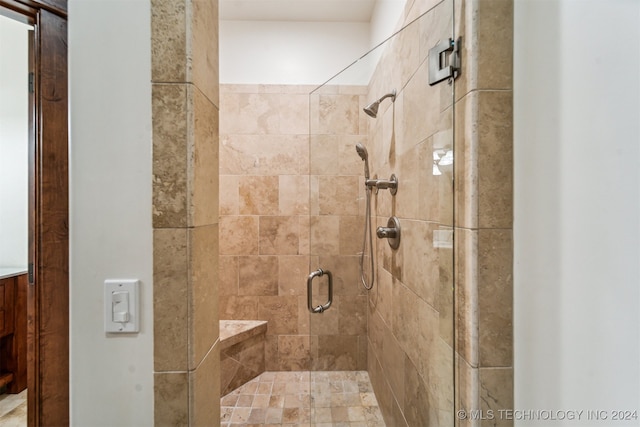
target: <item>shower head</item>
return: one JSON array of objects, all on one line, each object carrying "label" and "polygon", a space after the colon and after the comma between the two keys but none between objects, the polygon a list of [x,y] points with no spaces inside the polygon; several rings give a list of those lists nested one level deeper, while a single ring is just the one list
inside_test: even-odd
[{"label": "shower head", "polygon": [[366,147],[361,143],[357,143],[356,146],[356,150],[361,159],[365,162],[364,172],[365,176],[365,179],[369,179],[368,155],[368,153]]},{"label": "shower head", "polygon": [[366,161],[368,158],[368,153],[366,147],[361,143],[357,143],[356,146],[356,151],[363,161]]},{"label": "shower head", "polygon": [[377,100],[373,102],[368,105],[363,109],[366,114],[373,118],[376,118],[377,116],[378,109],[381,102],[382,101],[387,98],[390,97],[392,98],[392,102],[395,102],[396,95],[396,91],[395,89],[390,93],[386,94]]}]

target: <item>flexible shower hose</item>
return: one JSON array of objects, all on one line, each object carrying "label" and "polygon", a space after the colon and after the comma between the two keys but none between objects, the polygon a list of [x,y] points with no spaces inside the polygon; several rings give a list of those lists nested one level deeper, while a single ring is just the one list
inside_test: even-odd
[{"label": "flexible shower hose", "polygon": [[[359,261],[361,282],[364,288],[368,290],[372,289],[375,280],[374,269],[374,262],[372,241],[371,220],[371,189],[367,187],[366,190],[366,204],[364,236],[363,241],[363,246]],[[368,284],[365,276],[364,267],[364,259],[366,250],[367,236],[369,240],[370,257],[370,283]]]}]

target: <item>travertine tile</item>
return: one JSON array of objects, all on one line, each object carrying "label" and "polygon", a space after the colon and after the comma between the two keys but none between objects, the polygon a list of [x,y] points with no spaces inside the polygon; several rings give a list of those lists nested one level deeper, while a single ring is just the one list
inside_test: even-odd
[{"label": "travertine tile", "polygon": [[369,306],[372,312],[378,313],[387,324],[391,324],[392,314],[392,289],[394,285],[393,282],[394,280],[389,272],[383,269],[378,269],[377,277],[372,290],[367,293],[369,300]]},{"label": "travertine tile", "polygon": [[[334,296],[332,306],[326,311],[322,313],[316,313],[312,314],[307,311],[305,315],[308,317],[310,334],[315,335],[339,335],[339,310],[338,305],[341,297],[337,296]],[[318,286],[318,278],[314,282],[314,300],[313,307],[326,303],[327,299],[327,292],[325,286]]]},{"label": "travertine tile", "polygon": [[478,203],[478,227],[483,228],[511,228],[513,219],[513,144],[512,95],[511,91],[494,92],[488,91],[480,91],[477,96],[478,108],[476,129],[477,133]]},{"label": "travertine tile", "polygon": [[310,216],[310,250],[311,255],[339,255],[339,227],[340,217],[332,215],[326,215],[322,216]]},{"label": "travertine tile", "polygon": [[[227,134],[221,131],[220,146],[220,170],[221,174],[242,175],[291,175],[308,174],[309,164],[309,135],[271,135],[241,134]],[[221,126],[225,120],[221,118]]]},{"label": "travertine tile", "polygon": [[479,0],[471,2],[456,2],[456,29],[455,33],[463,38],[461,57],[467,60],[462,62],[462,72],[456,82],[456,93],[463,96],[474,90],[483,89],[511,89],[513,76],[513,0]]},{"label": "travertine tile", "polygon": [[258,254],[258,242],[259,218],[256,216],[224,216],[220,218],[220,253],[223,255],[247,255]]},{"label": "travertine tile", "polygon": [[[338,141],[338,149],[337,158],[334,158],[331,163],[335,163],[336,159],[338,163],[338,175],[357,175],[359,176],[364,174],[364,162],[359,156],[355,148],[357,143],[362,143],[366,145],[366,135],[357,135],[353,136],[349,135],[341,135]],[[314,161],[314,156],[310,157]]]},{"label": "travertine tile", "polygon": [[319,176],[319,211],[320,215],[358,215],[359,182],[357,176]]},{"label": "travertine tile", "polygon": [[218,264],[218,226],[216,225],[205,226],[188,229],[190,261],[189,300],[189,326],[190,348],[189,352],[190,358],[190,369],[195,369],[201,362],[218,338],[219,334],[218,313],[218,279],[219,275]]},{"label": "travertine tile", "polygon": [[321,256],[319,259],[319,267],[331,271],[333,275],[334,296],[357,295],[364,295],[366,292],[360,283],[358,260],[359,256]]},{"label": "travertine tile", "polygon": [[279,104],[277,109],[279,121],[279,133],[285,135],[293,135],[302,134],[307,135],[309,131],[309,96],[306,94],[279,94]]},{"label": "travertine tile", "polygon": [[221,127],[221,133],[226,134],[279,134],[279,111],[280,95],[276,94],[242,93],[237,94],[225,94],[221,95],[221,113],[224,118]]},{"label": "travertine tile", "polygon": [[[440,229],[436,224],[422,221],[416,221],[401,219],[402,238],[398,256],[401,256],[402,274],[402,282],[434,308],[438,306],[440,274],[440,251],[434,247],[433,237],[435,232]],[[451,252],[442,255],[451,257]]]},{"label": "travertine tile", "polygon": [[309,212],[309,176],[305,175],[301,176],[297,175],[281,175],[279,178],[279,195],[278,199],[279,205],[279,215],[307,215]]},{"label": "travertine tile", "polygon": [[310,340],[309,336],[297,335],[280,335],[278,338],[278,347],[279,357],[278,359],[282,370],[308,370],[311,362],[310,345]]},{"label": "travertine tile", "polygon": [[278,295],[302,295],[306,296],[307,292],[306,285],[306,280],[309,273],[309,257],[305,255],[300,256],[278,256]]},{"label": "travertine tile", "polygon": [[455,141],[454,148],[455,170],[455,211],[456,215],[455,222],[458,227],[473,228],[478,228],[478,203],[479,195],[477,190],[478,186],[478,149],[476,140],[477,102],[477,93],[473,92],[457,102],[455,109]]},{"label": "travertine tile", "polygon": [[405,364],[410,363],[404,352],[397,341],[391,330],[385,325],[383,332],[383,345],[381,357],[380,359],[386,375],[386,377],[395,399],[401,407],[404,407],[405,399]]},{"label": "travertine tile", "polygon": [[154,302],[154,371],[186,371],[188,367],[188,333],[188,266],[187,249],[188,245],[186,229],[155,229],[154,234],[154,290],[153,294]]},{"label": "travertine tile", "polygon": [[153,227],[158,228],[183,227],[187,225],[187,170],[188,166],[187,149],[188,144],[187,95],[187,85],[162,85],[154,84],[152,89],[153,133]]},{"label": "travertine tile", "polygon": [[[340,135],[311,135],[310,140],[310,164],[309,166],[311,175],[321,175],[334,176],[340,174],[340,165],[339,161],[340,151]],[[354,148],[354,155],[357,156]]]},{"label": "travertine tile", "polygon": [[[460,357],[456,355],[456,377],[457,381],[456,386],[456,411],[463,410],[467,413],[480,410],[479,383],[479,372],[478,368],[473,368]],[[470,417],[459,421],[460,427],[477,427],[480,423],[476,420],[471,420]]]},{"label": "travertine tile", "polygon": [[456,351],[473,367],[478,367],[478,273],[477,269],[478,263],[478,238],[477,231],[456,228],[455,232],[456,262],[455,274],[456,292],[455,304],[457,335]]},{"label": "travertine tile", "polygon": [[367,331],[367,297],[364,295],[350,296],[352,295],[343,295],[345,296],[340,296],[336,308],[339,313],[338,328],[339,334],[344,335],[365,335]]},{"label": "travertine tile", "polygon": [[299,236],[301,232],[299,229],[299,222],[297,216],[261,216],[259,223],[259,253],[265,255],[297,255],[299,250]]},{"label": "travertine tile", "polygon": [[[189,425],[189,381],[187,372],[174,372],[170,373],[154,373],[154,421],[156,425],[163,426],[185,426]],[[214,389],[216,388],[214,383]]]},{"label": "travertine tile", "polygon": [[362,251],[362,246],[364,235],[364,223],[365,221],[364,216],[340,216],[339,221],[339,250],[340,254],[349,255],[356,255]]},{"label": "travertine tile", "polygon": [[192,139],[189,146],[192,153],[189,157],[188,169],[189,183],[189,198],[190,226],[197,226],[217,223],[219,207],[218,200],[219,185],[218,128],[218,110],[212,102],[204,96],[201,91],[191,86],[188,90],[193,100],[189,102],[193,109],[193,121],[190,125],[189,137]]},{"label": "travertine tile", "polygon": [[507,367],[512,366],[513,360],[513,256],[512,237],[511,230],[480,230],[478,234],[478,318],[479,340],[479,367]]},{"label": "travertine tile", "polygon": [[480,395],[481,409],[485,412],[492,410],[496,415],[495,419],[489,424],[487,419],[482,422],[481,426],[492,426],[509,427],[514,425],[514,421],[510,420],[506,417],[500,417],[500,410],[514,409],[513,384],[513,368],[479,368]]},{"label": "travertine tile", "polygon": [[432,353],[436,351],[435,344],[438,333],[438,313],[429,305],[404,286],[400,285],[393,289],[393,313],[392,330],[401,347],[414,364],[423,377],[427,377]]},{"label": "travertine tile", "polygon": [[317,355],[312,362],[313,366],[312,370],[355,370],[357,365],[358,353],[358,340],[357,336],[332,335],[322,335],[318,336]]},{"label": "travertine tile", "polygon": [[191,74],[190,80],[214,105],[219,106],[219,66],[218,1],[202,0],[191,0],[192,9],[191,16],[192,20],[191,27],[191,54],[189,58],[191,62],[189,70]]},{"label": "travertine tile", "polygon": [[220,215],[239,215],[239,177],[236,175],[220,175],[219,180],[219,211]]},{"label": "travertine tile", "polygon": [[225,296],[238,295],[238,282],[239,278],[238,265],[238,256],[219,256],[219,283],[218,294],[221,296]]},{"label": "travertine tile", "polygon": [[256,320],[256,313],[258,313],[259,301],[259,297],[255,296],[221,296],[219,309],[220,311],[220,319],[241,320]]},{"label": "travertine tile", "polygon": [[438,425],[437,408],[430,399],[427,387],[418,373],[416,368],[411,361],[407,358],[404,364],[404,381],[405,391],[404,414],[407,419],[408,424],[418,426]]},{"label": "travertine tile", "polygon": [[342,134],[353,135],[359,133],[359,96],[355,95],[319,95],[317,107],[318,114],[317,118],[318,122],[315,127],[312,120],[312,133],[319,134]]},{"label": "travertine tile", "polygon": [[265,337],[264,332],[222,350],[221,355],[222,370],[224,382],[221,379],[221,389],[223,395],[228,393],[248,382],[254,378],[265,370]]},{"label": "travertine tile", "polygon": [[279,208],[278,196],[279,194],[279,180],[277,176],[242,176],[239,181],[239,211],[241,215],[277,215]]},{"label": "travertine tile", "polygon": [[189,425],[196,426],[204,426],[211,425],[211,420],[216,420],[220,419],[220,405],[211,405],[211,402],[218,402],[220,398],[220,356],[219,343],[217,343],[207,354],[200,365],[194,370],[189,373],[189,387],[190,391],[189,402]]},{"label": "travertine tile", "polygon": [[267,335],[286,334],[292,335],[297,334],[298,297],[294,296],[263,296],[258,298],[260,302],[258,312],[259,320],[268,320],[268,326]]},{"label": "travertine tile", "polygon": [[152,14],[151,18],[152,82],[185,82],[187,69],[186,27],[187,23],[186,12],[186,1],[160,0],[153,0],[151,4]]},{"label": "travertine tile", "polygon": [[239,276],[238,295],[243,296],[253,296],[278,295],[278,285],[277,281],[278,275],[278,258],[274,256],[239,256]]}]

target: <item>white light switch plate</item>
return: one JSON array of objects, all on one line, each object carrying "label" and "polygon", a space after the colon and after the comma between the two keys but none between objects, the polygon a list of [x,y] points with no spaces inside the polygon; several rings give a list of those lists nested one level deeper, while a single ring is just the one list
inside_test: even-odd
[{"label": "white light switch plate", "polygon": [[[117,280],[112,279],[104,281],[104,316],[105,332],[110,333],[139,333],[139,281],[134,279],[129,279]],[[127,321],[115,321],[119,319]]]}]

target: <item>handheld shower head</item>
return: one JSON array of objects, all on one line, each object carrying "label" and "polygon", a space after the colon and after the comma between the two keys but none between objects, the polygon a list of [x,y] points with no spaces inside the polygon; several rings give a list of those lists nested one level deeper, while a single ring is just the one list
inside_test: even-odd
[{"label": "handheld shower head", "polygon": [[366,114],[373,118],[376,118],[379,106],[382,101],[390,96],[392,98],[392,102],[395,102],[396,94],[395,88],[393,91],[383,96],[377,100],[364,107],[363,110]]},{"label": "handheld shower head", "polygon": [[365,178],[365,179],[369,179],[368,153],[366,147],[361,143],[357,143],[356,146],[356,150],[361,159],[365,162],[364,170]]}]

